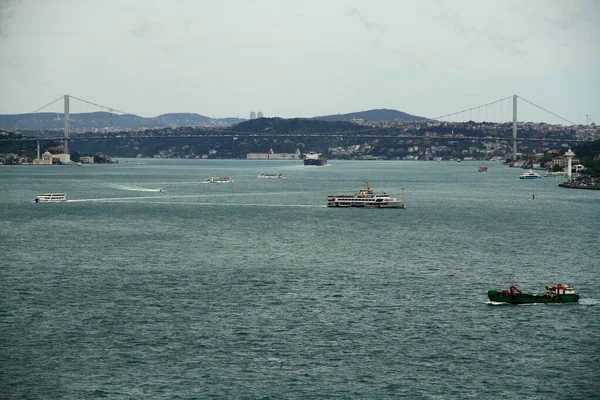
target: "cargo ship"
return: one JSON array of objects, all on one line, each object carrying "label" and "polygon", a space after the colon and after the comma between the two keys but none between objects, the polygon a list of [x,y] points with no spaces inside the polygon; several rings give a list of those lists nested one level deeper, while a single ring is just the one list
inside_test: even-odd
[{"label": "cargo ship", "polygon": [[380,193],[378,194],[373,192],[368,182],[365,182],[366,186],[366,189],[361,189],[357,195],[330,195],[327,199],[327,207],[350,207],[373,208],[405,208],[405,203],[404,199],[400,200],[396,197],[392,197],[386,193]]},{"label": "cargo ship", "polygon": [[500,302],[514,304],[545,303],[570,303],[579,301],[579,297],[572,285],[553,284],[555,285],[545,285],[546,291],[545,293],[524,293],[515,286],[510,286],[510,289],[498,290],[492,290],[488,291],[488,297],[491,302]]},{"label": "cargo ship", "polygon": [[311,151],[305,155],[304,161],[304,165],[307,166],[326,166],[328,161],[324,158],[323,158],[322,154]]}]

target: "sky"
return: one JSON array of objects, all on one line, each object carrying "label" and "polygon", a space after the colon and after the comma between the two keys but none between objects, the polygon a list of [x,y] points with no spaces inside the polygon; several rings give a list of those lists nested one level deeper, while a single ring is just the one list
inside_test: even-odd
[{"label": "sky", "polygon": [[[250,111],[262,111],[265,117],[308,117],[383,108],[394,109],[423,117],[434,118],[491,103],[515,94],[573,123],[600,122],[600,0],[309,0],[0,0],[0,114],[29,113],[66,94],[118,110],[146,117],[175,112],[190,112],[218,118],[231,117],[249,118]],[[512,103],[511,99],[446,118],[452,120],[512,121]],[[520,100],[518,120],[570,124]],[[104,110],[73,99],[71,113]],[[63,112],[60,100],[40,111]]]}]

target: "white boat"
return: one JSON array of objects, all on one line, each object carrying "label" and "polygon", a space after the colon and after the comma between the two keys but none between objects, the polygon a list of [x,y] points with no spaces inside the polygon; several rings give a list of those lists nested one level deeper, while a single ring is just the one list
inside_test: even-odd
[{"label": "white boat", "polygon": [[206,183],[228,183],[233,182],[235,181],[231,178],[227,177],[209,177],[203,182]]},{"label": "white boat", "polygon": [[403,198],[401,200],[386,193],[374,193],[368,183],[369,182],[365,182],[366,186],[366,189],[361,189],[357,195],[330,195],[327,199],[327,207],[350,207],[373,208],[405,208],[405,202]]},{"label": "white boat", "polygon": [[533,171],[534,170],[529,170],[529,171],[524,173],[521,175],[520,175],[519,179],[541,179],[541,176]]},{"label": "white boat", "polygon": [[38,194],[34,200],[36,203],[45,202],[60,202],[67,201],[67,195],[63,193],[47,193],[45,194]]},{"label": "white boat", "polygon": [[566,172],[562,171],[557,171],[559,172],[548,172],[544,173],[544,177],[568,177],[568,175]]},{"label": "white boat", "polygon": [[283,178],[283,175],[280,173],[272,173],[264,172],[259,175],[259,178]]}]

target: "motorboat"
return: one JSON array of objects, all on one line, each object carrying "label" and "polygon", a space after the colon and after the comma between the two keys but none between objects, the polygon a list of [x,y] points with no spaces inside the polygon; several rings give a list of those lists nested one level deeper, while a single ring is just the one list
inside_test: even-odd
[{"label": "motorboat", "polygon": [[257,177],[262,178],[283,178],[283,174],[279,173],[275,173],[263,172]]},{"label": "motorboat", "polygon": [[529,170],[529,171],[524,173],[520,175],[519,179],[541,179],[541,176],[533,171],[534,170]]},{"label": "motorboat", "polygon": [[234,179],[227,177],[209,177],[203,182],[206,183],[227,183],[234,182]]}]

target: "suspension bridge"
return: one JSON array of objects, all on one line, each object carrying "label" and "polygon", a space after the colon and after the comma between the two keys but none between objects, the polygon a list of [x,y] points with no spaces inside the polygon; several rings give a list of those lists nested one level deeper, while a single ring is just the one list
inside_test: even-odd
[{"label": "suspension bridge", "polygon": [[[114,134],[110,135],[79,134],[71,132],[70,100],[74,99],[86,104],[108,111],[112,122],[112,115],[135,115],[115,108],[109,107],[70,95],[65,94],[33,111],[33,115],[61,101],[63,102],[64,136],[38,138],[36,137],[2,138],[0,141],[36,141],[39,160],[40,142],[49,141],[64,141],[64,154],[69,162],[69,149],[71,140],[86,141],[103,140],[156,139],[166,138],[175,139],[222,137],[252,137],[261,138],[265,137],[265,133],[253,133],[206,127],[197,127],[199,133],[188,133],[178,136],[168,135],[157,133],[151,134],[129,133],[125,135]],[[426,123],[437,124],[465,121],[473,121],[481,118],[481,114],[485,113],[486,119],[496,120],[496,113],[502,121],[505,113],[510,116],[501,105],[512,100],[512,134],[513,160],[517,159],[517,141],[565,143],[583,142],[587,140],[571,138],[567,139],[551,138],[518,138],[518,99],[543,111],[571,125],[578,125],[518,95],[513,95],[491,102],[456,112],[443,115],[429,119]],[[453,135],[419,136],[398,132],[399,127],[425,123],[426,122],[405,121],[393,127],[386,127],[364,128],[350,131],[340,132],[305,133],[268,133],[269,137],[321,137],[380,139],[388,138],[396,139],[451,141],[506,141],[512,138],[496,136],[457,136]],[[387,130],[395,133],[386,134]]]}]

